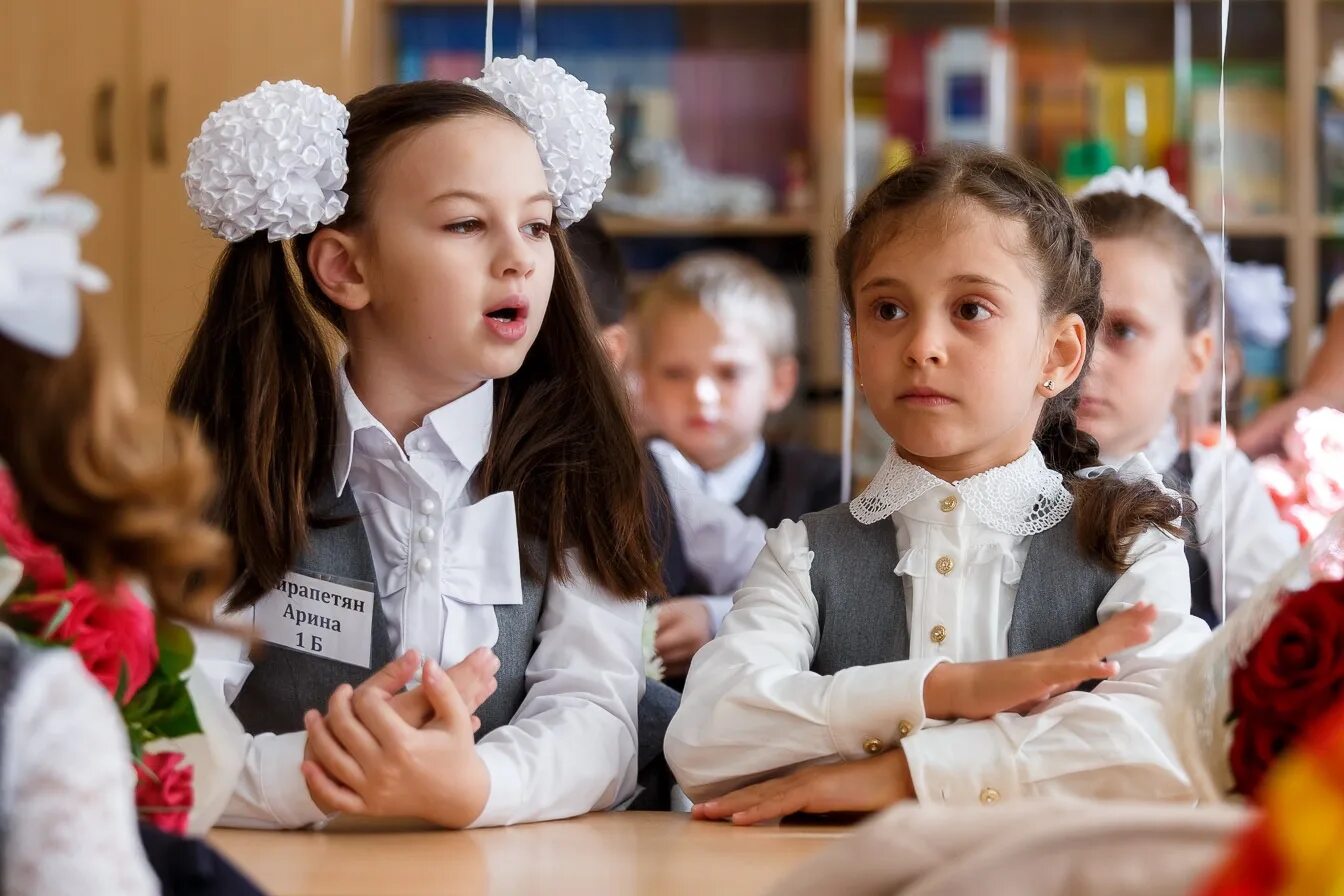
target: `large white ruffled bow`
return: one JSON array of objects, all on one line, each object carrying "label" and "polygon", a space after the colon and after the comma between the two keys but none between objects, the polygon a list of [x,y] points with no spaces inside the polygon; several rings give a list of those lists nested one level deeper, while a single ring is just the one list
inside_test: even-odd
[{"label": "large white ruffled bow", "polygon": [[[403,504],[388,496],[374,493],[363,496],[362,516],[367,527],[380,593],[390,597],[408,586],[413,576],[435,576],[441,596],[459,604],[475,606],[521,604],[522,586],[515,507],[512,492],[500,492],[460,509],[446,512],[438,529],[424,526],[409,503]],[[428,541],[421,539],[426,532],[433,533]]]},{"label": "large white ruffled bow", "polygon": [[35,351],[54,357],[68,356],[77,344],[80,330],[79,291],[103,291],[109,285],[102,272],[80,261],[79,237],[93,227],[99,215],[92,202],[75,195],[46,193],[58,182],[64,164],[58,135],[31,136],[23,132],[19,115],[0,115],[0,333]]}]

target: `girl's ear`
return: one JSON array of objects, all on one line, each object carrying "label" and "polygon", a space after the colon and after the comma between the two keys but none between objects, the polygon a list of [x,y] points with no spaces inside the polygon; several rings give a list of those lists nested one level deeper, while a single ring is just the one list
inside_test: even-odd
[{"label": "girl's ear", "polygon": [[1178,394],[1185,396],[1191,395],[1200,388],[1213,363],[1215,356],[1215,347],[1211,327],[1206,327],[1186,339],[1186,350],[1178,385]]},{"label": "girl's ear", "polygon": [[361,260],[358,253],[359,243],[353,236],[331,227],[325,227],[318,230],[308,245],[307,262],[315,280],[329,299],[340,307],[348,311],[360,310],[370,302],[370,296],[361,268]]},{"label": "girl's ear", "polygon": [[1044,397],[1053,397],[1076,382],[1081,375],[1086,358],[1087,350],[1086,326],[1080,316],[1074,312],[1062,317],[1052,329],[1054,339],[1047,352],[1036,390]]}]

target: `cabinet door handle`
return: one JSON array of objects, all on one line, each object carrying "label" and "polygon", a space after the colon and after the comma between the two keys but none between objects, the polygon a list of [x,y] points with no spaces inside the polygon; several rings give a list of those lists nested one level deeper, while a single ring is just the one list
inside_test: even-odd
[{"label": "cabinet door handle", "polygon": [[114,113],[116,86],[113,81],[104,81],[95,92],[93,115],[93,141],[95,162],[100,168],[111,169],[115,163],[114,138]]},{"label": "cabinet door handle", "polygon": [[166,115],[168,95],[168,86],[166,81],[158,80],[150,88],[148,98],[147,133],[149,158],[152,164],[163,166],[168,162]]}]

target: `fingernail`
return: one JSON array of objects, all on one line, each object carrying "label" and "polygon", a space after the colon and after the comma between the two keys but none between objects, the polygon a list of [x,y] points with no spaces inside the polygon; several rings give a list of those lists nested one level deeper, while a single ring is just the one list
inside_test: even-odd
[{"label": "fingernail", "polygon": [[431,658],[425,663],[425,676],[428,681],[438,682],[443,674],[442,670],[438,663]]}]

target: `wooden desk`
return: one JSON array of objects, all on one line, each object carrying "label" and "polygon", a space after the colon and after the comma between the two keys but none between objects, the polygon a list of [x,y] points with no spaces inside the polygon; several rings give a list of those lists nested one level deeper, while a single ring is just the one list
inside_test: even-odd
[{"label": "wooden desk", "polygon": [[799,826],[736,828],[721,823],[695,822],[682,813],[598,813],[565,821],[477,831],[277,832],[215,830],[208,839],[273,896],[412,896],[450,894],[491,894],[625,896],[670,894],[754,896],[780,881],[799,863],[848,832],[846,827]]}]

